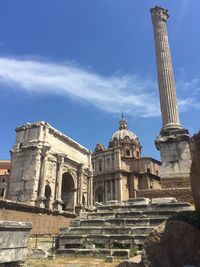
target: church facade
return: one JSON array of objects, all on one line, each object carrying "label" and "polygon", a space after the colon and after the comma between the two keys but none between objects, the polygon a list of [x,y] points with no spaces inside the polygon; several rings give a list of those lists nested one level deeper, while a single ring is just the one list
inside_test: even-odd
[{"label": "church facade", "polygon": [[139,140],[135,134],[128,129],[127,123],[122,116],[122,118],[119,123],[119,128],[113,135],[109,143],[108,149],[101,144],[97,144],[92,157],[92,164],[94,171],[94,201],[99,202],[104,202],[115,200],[121,202],[137,196],[137,191],[148,189],[160,189],[160,183],[159,170],[161,163],[155,159],[148,157],[141,157],[141,150],[142,148]]},{"label": "church facade", "polygon": [[92,186],[93,188],[93,179],[91,165],[91,152],[70,138],[58,131],[49,124],[45,122],[39,122],[28,124],[16,128],[16,142],[11,151],[11,160],[12,164],[10,177],[9,190],[9,199],[22,202],[36,206],[42,207],[47,209],[66,210],[73,211],[76,206],[83,206],[87,207],[92,205],[93,201]]}]

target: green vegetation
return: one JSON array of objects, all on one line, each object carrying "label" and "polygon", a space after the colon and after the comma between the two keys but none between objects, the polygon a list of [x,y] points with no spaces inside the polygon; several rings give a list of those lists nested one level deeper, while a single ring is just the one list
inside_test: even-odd
[{"label": "green vegetation", "polygon": [[198,211],[186,211],[180,212],[172,216],[167,220],[170,221],[174,221],[176,220],[185,222],[197,228],[198,229],[200,229],[200,210]]},{"label": "green vegetation", "polygon": [[112,249],[129,249],[130,248],[130,244],[123,243],[113,242],[112,245]]}]

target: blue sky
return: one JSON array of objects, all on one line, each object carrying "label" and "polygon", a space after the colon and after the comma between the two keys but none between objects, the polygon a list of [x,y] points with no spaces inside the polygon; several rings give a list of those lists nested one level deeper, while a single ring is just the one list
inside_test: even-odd
[{"label": "blue sky", "polygon": [[117,130],[121,111],[128,121],[129,128],[136,133],[143,147],[143,156],[152,156],[159,159],[159,152],[155,149],[154,141],[161,128],[156,71],[153,32],[149,9],[157,4],[169,10],[168,30],[178,96],[181,122],[183,126],[189,129],[191,135],[199,131],[200,97],[200,54],[199,49],[200,45],[199,16],[200,0],[161,1],[121,0],[18,0],[0,0],[0,98],[1,102],[0,159],[9,159],[9,151],[15,141],[15,127],[27,122],[46,121],[56,128],[93,151],[96,142],[101,142],[106,146],[113,133]]}]

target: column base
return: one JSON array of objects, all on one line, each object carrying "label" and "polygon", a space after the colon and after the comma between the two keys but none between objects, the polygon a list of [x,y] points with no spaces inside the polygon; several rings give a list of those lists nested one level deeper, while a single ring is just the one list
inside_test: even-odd
[{"label": "column base", "polygon": [[35,206],[42,208],[45,208],[46,201],[46,197],[38,197],[35,201]]},{"label": "column base", "polygon": [[80,213],[84,208],[82,204],[77,204],[75,207],[75,212],[78,216]]},{"label": "column base", "polygon": [[63,209],[63,203],[65,203],[61,200],[56,200],[53,204],[54,210],[62,211]]},{"label": "column base", "polygon": [[160,174],[161,182],[161,188],[167,188],[188,187],[189,183],[190,170],[191,166],[191,159],[189,143],[189,133],[187,129],[181,128],[183,129],[173,129],[161,130],[160,134],[155,141],[157,149],[160,150],[161,160]]}]

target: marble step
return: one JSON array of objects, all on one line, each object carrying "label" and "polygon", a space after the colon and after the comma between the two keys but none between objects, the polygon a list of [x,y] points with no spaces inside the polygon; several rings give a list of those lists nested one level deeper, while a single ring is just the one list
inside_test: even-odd
[{"label": "marble step", "polygon": [[117,211],[119,212],[124,211],[128,211],[132,212],[137,211],[143,211],[147,210],[150,211],[157,210],[159,211],[164,210],[181,211],[188,210],[192,210],[192,207],[190,203],[186,203],[176,202],[174,203],[160,203],[148,205],[148,204],[137,205],[133,204],[128,204],[124,205],[120,204],[111,206],[103,205],[97,208],[97,213],[102,212],[103,212],[107,213],[111,211]]},{"label": "marble step", "polygon": [[[130,226],[146,226],[155,225],[161,223],[168,218],[168,216],[162,217],[163,218],[156,216],[158,217],[142,218],[117,218],[105,219],[101,218],[97,219],[81,219],[77,221],[75,225],[78,226],[91,226],[89,227],[98,226],[103,226],[101,227],[108,226],[119,226],[123,227]],[[74,226],[73,222],[70,226]]]},{"label": "marble step", "polygon": [[127,249],[97,249],[99,248],[93,249],[94,248],[89,249],[71,248],[58,248],[57,251],[58,254],[62,254],[70,256],[73,255],[73,256],[76,255],[79,257],[84,256],[82,257],[88,256],[98,258],[104,258],[109,255],[126,259],[129,258],[129,250]]},{"label": "marble step", "polygon": [[118,227],[77,227],[71,227],[61,228],[60,234],[62,235],[69,234],[73,235],[90,234],[131,234],[148,234],[152,231],[153,227],[148,227],[150,226],[143,227],[139,226],[137,227],[124,227],[126,228]]},{"label": "marble step", "polygon": [[118,234],[113,235],[109,234],[110,235],[100,234],[95,234],[79,235],[73,236],[75,235],[66,234],[64,235],[60,235],[59,237],[60,243],[60,247],[67,248],[76,248],[79,246],[81,249],[81,246],[88,243],[93,243],[91,244],[98,245],[109,246],[109,245],[114,243],[121,244],[138,245],[142,245],[147,236],[147,234],[139,235],[126,235]]},{"label": "marble step", "polygon": [[88,219],[97,218],[125,218],[133,217],[131,218],[151,217],[160,216],[158,217],[164,216],[168,216],[168,217],[177,213],[179,211],[173,210],[148,210],[144,211],[125,211],[117,212],[119,211],[102,212],[98,212],[88,213],[87,216]]}]

